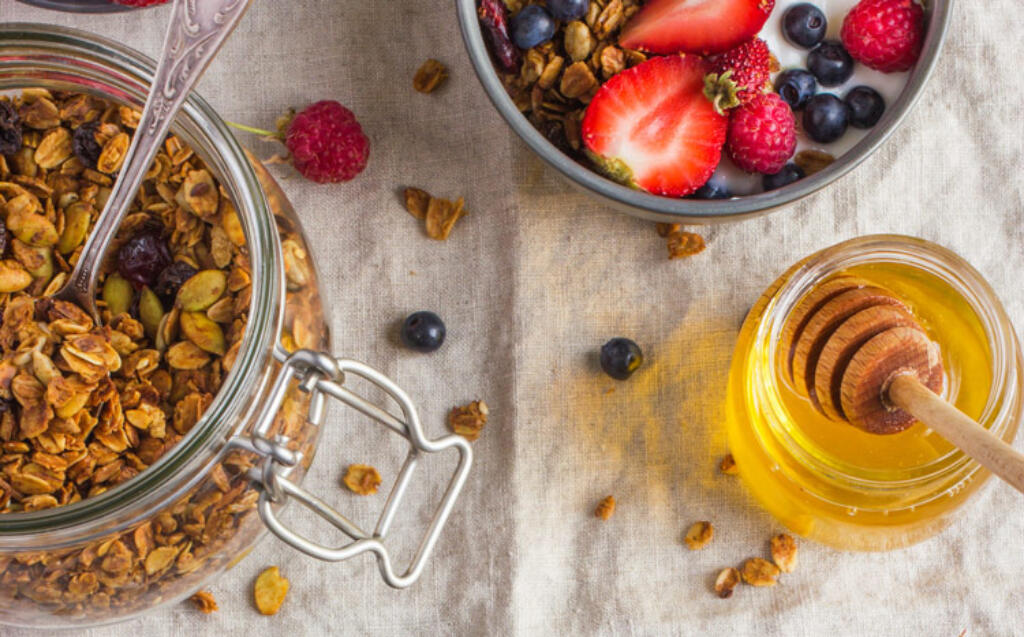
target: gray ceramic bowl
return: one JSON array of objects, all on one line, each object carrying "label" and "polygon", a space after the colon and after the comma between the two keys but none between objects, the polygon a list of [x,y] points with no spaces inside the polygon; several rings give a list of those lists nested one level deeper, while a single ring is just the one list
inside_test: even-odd
[{"label": "gray ceramic bowl", "polygon": [[19,0],[23,3],[43,8],[64,11],[82,13],[108,13],[124,11],[131,9],[131,7],[115,4],[109,0]]},{"label": "gray ceramic bowl", "polygon": [[612,207],[632,215],[656,221],[694,223],[700,224],[736,220],[759,215],[787,205],[817,191],[838,179],[857,166],[877,149],[894,131],[914,105],[934,67],[944,41],[951,15],[953,0],[929,0],[927,11],[928,31],[922,54],[898,100],[890,105],[882,119],[865,137],[823,171],[775,191],[723,200],[700,200],[663,197],[620,185],[581,165],[558,150],[518,110],[502,85],[486,47],[476,14],[477,0],[455,0],[464,41],[478,77],[494,105],[510,126],[536,154],[578,188]]}]

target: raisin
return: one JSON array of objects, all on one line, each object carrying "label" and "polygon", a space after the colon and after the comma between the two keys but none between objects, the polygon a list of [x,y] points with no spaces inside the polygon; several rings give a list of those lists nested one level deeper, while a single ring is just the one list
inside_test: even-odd
[{"label": "raisin", "polygon": [[15,153],[22,147],[22,132],[20,124],[20,118],[17,112],[10,102],[6,101],[0,101],[0,155],[10,155]]},{"label": "raisin", "polygon": [[72,140],[72,148],[75,155],[84,166],[95,170],[102,148],[94,136],[99,126],[96,122],[90,122],[81,125],[74,130]]},{"label": "raisin", "polygon": [[486,38],[491,52],[505,72],[518,74],[521,62],[521,56],[518,49],[511,40],[508,29],[508,18],[506,9],[501,0],[480,0],[478,11],[479,20],[486,34]]},{"label": "raisin", "polygon": [[182,261],[175,261],[161,272],[157,278],[153,290],[161,300],[166,308],[171,307],[182,284],[196,274],[197,270],[187,263]]},{"label": "raisin", "polygon": [[6,257],[7,248],[9,241],[9,233],[4,224],[0,224],[0,258]]},{"label": "raisin", "polygon": [[171,255],[167,244],[157,232],[146,230],[134,236],[120,247],[117,257],[118,272],[138,290],[146,286],[152,286],[160,273],[171,264]]}]

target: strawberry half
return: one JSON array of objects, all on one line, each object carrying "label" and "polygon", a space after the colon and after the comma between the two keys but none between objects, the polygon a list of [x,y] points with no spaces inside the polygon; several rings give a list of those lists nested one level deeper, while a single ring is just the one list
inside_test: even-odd
[{"label": "strawberry half", "polygon": [[704,95],[704,77],[709,69],[705,60],[695,55],[675,55],[654,58],[616,75],[601,87],[587,108],[582,125],[582,137],[591,159],[612,179],[661,195],[681,197],[693,193],[707,181],[719,163],[728,125],[728,118],[716,111],[713,105]]},{"label": "strawberry half", "polygon": [[619,43],[622,47],[660,54],[681,52],[705,55],[725,52],[752,38],[761,30],[774,7],[776,0],[651,0],[628,22],[620,34]]}]

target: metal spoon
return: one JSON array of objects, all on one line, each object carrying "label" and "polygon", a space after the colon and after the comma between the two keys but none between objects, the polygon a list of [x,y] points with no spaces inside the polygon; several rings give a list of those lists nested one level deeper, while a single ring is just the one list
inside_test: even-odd
[{"label": "metal spoon", "polygon": [[129,209],[144,178],[164,141],[173,119],[219,49],[253,0],[174,0],[171,18],[153,83],[132,142],[124,160],[120,174],[67,282],[53,297],[78,304],[100,322],[95,300],[98,274],[104,255],[120,224]]}]

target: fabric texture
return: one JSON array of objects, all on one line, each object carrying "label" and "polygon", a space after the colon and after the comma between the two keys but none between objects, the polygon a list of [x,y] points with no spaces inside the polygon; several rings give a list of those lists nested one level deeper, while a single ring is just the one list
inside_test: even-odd
[{"label": "fabric texture", "polygon": [[[439,0],[257,2],[203,80],[200,91],[227,119],[270,128],[282,110],[336,98],[354,111],[373,142],[367,171],[349,184],[325,186],[305,182],[287,166],[271,166],[305,223],[331,314],[335,353],[367,362],[393,377],[417,400],[428,433],[442,436],[447,409],[480,398],[491,406],[491,421],[474,447],[476,459],[467,487],[420,583],[402,592],[384,586],[370,557],[333,565],[302,556],[270,536],[210,587],[221,609],[208,617],[185,603],[111,627],[75,632],[83,636],[217,634],[487,635],[650,634],[781,635],[1011,635],[1020,633],[1024,524],[1020,494],[994,482],[940,536],[908,549],[882,554],[850,553],[802,542],[799,568],[774,589],[740,588],[730,600],[718,600],[711,590],[718,569],[767,552],[767,539],[781,529],[732,478],[718,475],[714,467],[726,448],[723,415],[725,380],[737,332],[746,310],[778,273],[805,254],[861,234],[891,232],[923,236],[961,253],[988,278],[1017,325],[1024,325],[1020,273],[1024,267],[1023,115],[1018,104],[1024,83],[1006,39],[1024,33],[1024,5],[1017,0],[958,3],[944,54],[919,103],[895,136],[857,170],[824,191],[761,219],[703,229],[709,249],[695,258],[670,262],[652,224],[613,212],[571,189],[516,139],[484,96],[464,52],[451,2]],[[374,463],[388,481],[399,468],[401,445],[335,408],[306,486],[364,522],[384,500],[346,494],[339,480],[349,463]],[[0,0],[0,19],[49,22],[93,31],[153,55],[159,50],[167,10],[154,9],[111,17],[65,15]],[[410,184],[447,198],[465,197],[468,213],[445,243],[431,240],[403,209],[399,192]],[[396,346],[395,327],[407,312],[434,309],[448,322],[448,342],[434,355],[415,355]],[[594,353],[608,337],[629,335],[643,346],[648,364],[632,381],[618,384],[599,373]],[[293,587],[277,617],[261,617],[250,600],[254,576],[267,566],[278,565]],[[451,69],[447,86],[429,97],[412,91],[412,75],[425,58],[437,57]],[[717,539],[701,552],[687,552],[681,538],[692,521],[713,520]],[[449,464],[433,458],[410,495],[436,499]],[[614,518],[603,523],[591,515],[596,502],[611,492],[620,502]],[[329,544],[342,539],[291,510],[289,519]],[[414,533],[427,518],[426,503],[398,524],[395,532]],[[248,134],[239,138],[263,157],[277,150]],[[4,637],[38,634],[4,628]]]}]

